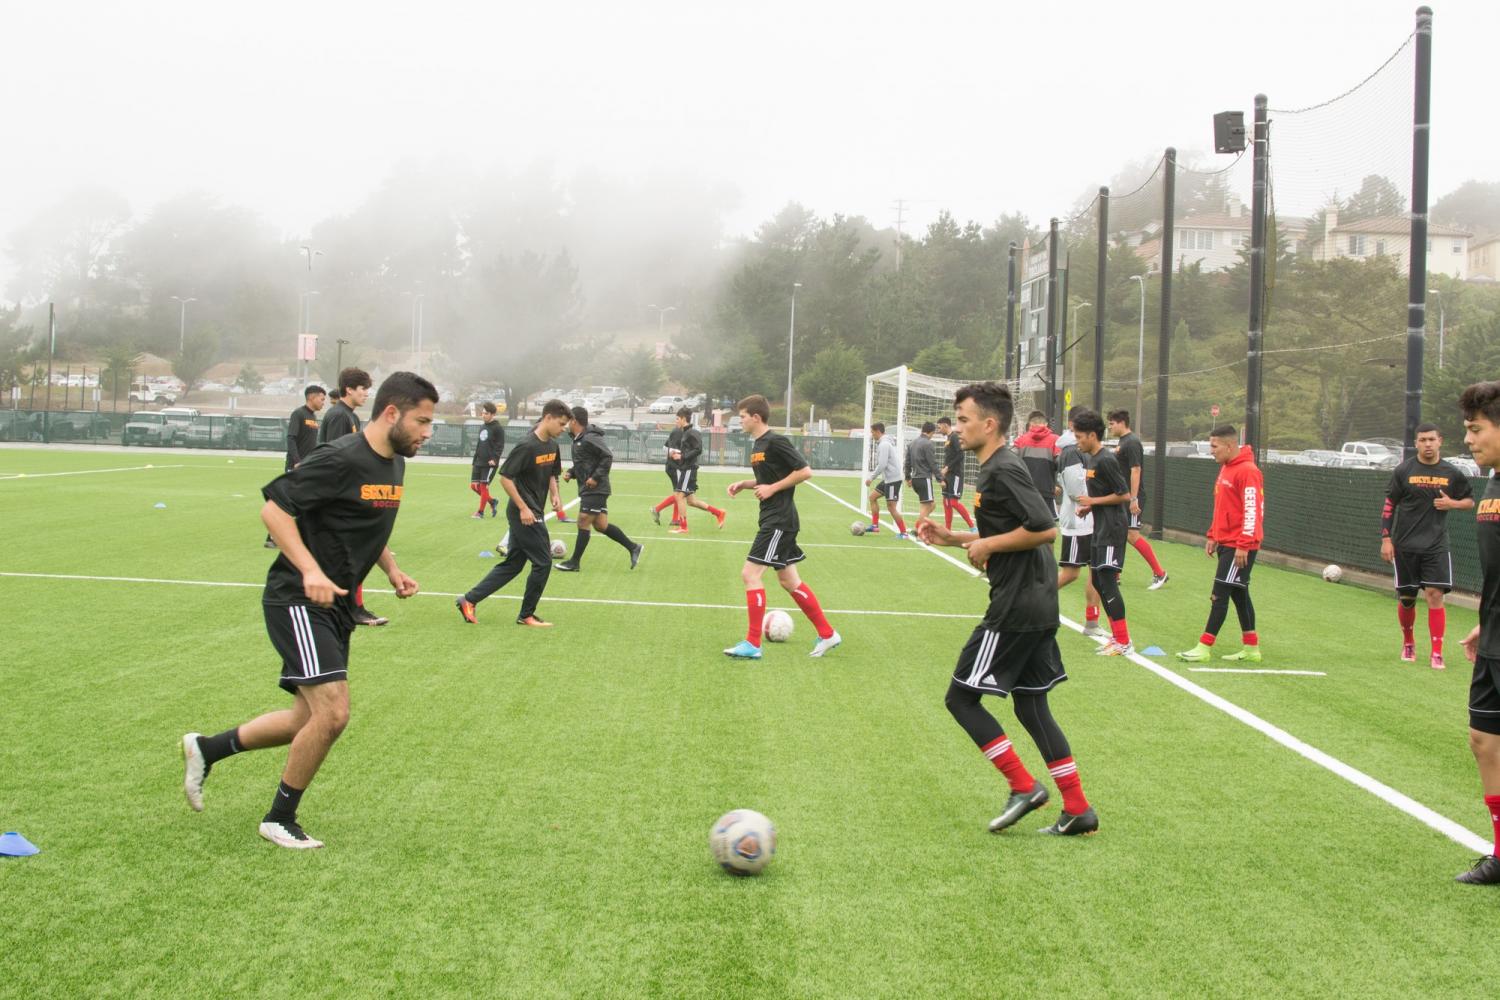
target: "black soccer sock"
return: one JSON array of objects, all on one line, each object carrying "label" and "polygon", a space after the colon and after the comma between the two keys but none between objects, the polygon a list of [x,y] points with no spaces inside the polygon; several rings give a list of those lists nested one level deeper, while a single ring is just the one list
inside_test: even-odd
[{"label": "black soccer sock", "polygon": [[282,781],[279,785],[272,807],[265,817],[263,822],[295,823],[297,811],[304,789],[296,789]]},{"label": "black soccer sock", "polygon": [[1126,612],[1124,600],[1119,587],[1117,571],[1101,569],[1091,569],[1091,580],[1096,591],[1100,596],[1102,605],[1108,618],[1113,622],[1124,620]]},{"label": "black soccer sock", "polygon": [[628,549],[633,549],[634,544],[630,538],[615,524],[610,524],[604,529],[603,534],[620,545]]},{"label": "black soccer sock", "polygon": [[238,741],[238,726],[213,736],[199,736],[197,742],[206,764],[211,766],[218,761],[243,751],[245,749]]},{"label": "black soccer sock", "polygon": [[1217,580],[1213,586],[1211,594],[1211,606],[1205,629],[1205,634],[1216,637],[1224,624],[1228,611],[1231,587]]},{"label": "black soccer sock", "polygon": [[1234,602],[1242,632],[1249,633],[1255,633],[1255,614],[1253,605],[1247,586],[1231,588],[1230,595]]},{"label": "black soccer sock", "polygon": [[980,692],[964,687],[953,680],[945,697],[945,706],[977,746],[984,747],[1005,734],[1003,728],[995,717],[982,706]]},{"label": "black soccer sock", "polygon": [[1046,693],[1031,695],[1013,692],[1012,697],[1014,709],[1017,717],[1041,752],[1045,761],[1050,762],[1061,760],[1072,755],[1068,741],[1051,713]]},{"label": "black soccer sock", "polygon": [[577,533],[572,561],[573,565],[579,565],[591,538],[592,534],[592,530],[580,528]]}]

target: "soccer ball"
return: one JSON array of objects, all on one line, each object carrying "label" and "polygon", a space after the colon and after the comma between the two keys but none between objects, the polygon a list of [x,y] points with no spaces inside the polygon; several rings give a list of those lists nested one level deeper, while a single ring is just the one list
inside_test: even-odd
[{"label": "soccer ball", "polygon": [[556,539],[551,542],[550,550],[553,558],[563,558],[566,554],[566,544],[560,539]]},{"label": "soccer ball", "polygon": [[785,611],[777,609],[769,612],[764,616],[763,628],[767,639],[773,642],[785,642],[792,636],[794,624],[791,616]]},{"label": "soccer ball", "polygon": [[865,522],[861,521],[856,521],[850,524],[850,531],[852,535],[857,537],[862,536],[866,533],[867,528]]},{"label": "soccer ball", "polygon": [[734,810],[719,818],[710,831],[710,846],[714,859],[724,870],[736,875],[754,875],[764,869],[774,855],[776,843],[776,828],[767,816],[752,810]]},{"label": "soccer ball", "polygon": [[1329,564],[1322,570],[1322,576],[1325,581],[1332,583],[1338,583],[1342,577],[1342,570],[1340,566],[1336,564]]}]

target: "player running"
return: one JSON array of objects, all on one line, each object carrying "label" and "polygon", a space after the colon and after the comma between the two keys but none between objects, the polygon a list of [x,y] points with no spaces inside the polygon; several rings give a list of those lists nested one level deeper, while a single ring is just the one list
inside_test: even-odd
[{"label": "player running", "polygon": [[1008,388],[994,381],[962,387],[955,398],[963,449],[973,452],[980,463],[975,503],[978,533],[955,533],[924,518],[917,523],[918,538],[929,544],[965,547],[970,563],[986,572],[991,591],[988,611],[961,651],[945,699],[945,706],[982,752],[1005,777],[1012,791],[1000,815],[989,823],[990,832],[999,833],[1048,802],[1049,793],[1027,770],[998,721],[982,706],[982,695],[1012,696],[1016,716],[1040,751],[1065,803],[1058,821],[1040,832],[1067,836],[1096,833],[1100,823],[1084,795],[1069,743],[1050,712],[1047,691],[1067,679],[1056,640],[1058,624],[1057,572],[1050,545],[1058,532],[1024,462],[1005,441],[1015,408]]},{"label": "player running", "polygon": [[962,502],[964,487],[964,458],[959,434],[953,430],[951,417],[943,416],[936,423],[945,443],[942,466],[940,470],[945,526],[951,530],[953,513],[957,512],[969,528],[974,528],[974,521]]},{"label": "player running", "polygon": [[[1093,514],[1079,514],[1078,498],[1087,494],[1087,466],[1085,457],[1079,449],[1071,421],[1086,410],[1086,406],[1075,406],[1070,411],[1068,433],[1059,437],[1060,449],[1058,460],[1059,528],[1061,535],[1061,550],[1058,560],[1058,590],[1072,583],[1091,563]],[[1104,638],[1107,634],[1099,623],[1101,600],[1089,576],[1084,578],[1086,599],[1083,634],[1091,638]]]},{"label": "player running", "polygon": [[1149,541],[1140,530],[1142,510],[1144,506],[1143,471],[1144,450],[1140,438],[1130,429],[1130,412],[1120,409],[1109,413],[1109,432],[1117,437],[1116,455],[1127,476],[1131,499],[1128,510],[1128,542],[1147,562],[1153,574],[1153,580],[1147,590],[1159,590],[1168,580],[1168,574],[1159,562]]},{"label": "player running", "polygon": [[[361,428],[360,418],[355,411],[366,402],[372,383],[368,373],[356,367],[349,367],[340,371],[336,398],[322,422],[319,432],[320,443],[328,443],[359,432]],[[376,627],[387,625],[390,619],[369,612],[364,605],[362,581],[357,581],[354,597],[354,617],[357,625]]]},{"label": "player running", "polygon": [[813,625],[819,637],[809,656],[821,657],[842,643],[840,635],[828,622],[814,593],[801,580],[795,565],[806,557],[796,543],[800,522],[794,499],[795,486],[812,478],[812,469],[788,438],[769,430],[770,406],[764,395],[752,395],[738,402],[737,409],[744,431],[752,440],[750,460],[753,478],[732,483],[728,488],[730,498],[745,490],[752,490],[760,505],[758,531],[741,572],[746,591],[748,622],[746,638],[723,652],[732,658],[759,659],[766,602],[763,575],[767,567],[775,568],[778,580]]},{"label": "player running", "polygon": [[630,568],[635,569],[644,547],[635,543],[617,526],[608,521],[607,502],[611,492],[609,475],[614,455],[605,440],[603,429],[589,423],[589,412],[581,405],[572,408],[569,428],[573,441],[572,453],[573,465],[563,476],[564,481],[577,481],[580,499],[577,534],[572,558],[555,564],[561,572],[578,572],[593,531],[597,530],[626,549],[630,558]]},{"label": "player running", "polygon": [[1476,514],[1477,547],[1482,571],[1479,623],[1461,642],[1466,655],[1475,665],[1469,695],[1469,742],[1479,770],[1485,806],[1494,827],[1493,853],[1479,858],[1469,870],[1457,876],[1459,883],[1490,885],[1500,884],[1500,482],[1493,473],[1500,468],[1500,381],[1472,384],[1462,393],[1459,404],[1466,426],[1465,442],[1477,464],[1492,471]]},{"label": "player running", "polygon": [[668,473],[673,485],[673,493],[653,510],[653,519],[659,524],[660,511],[670,503],[675,505],[671,533],[688,533],[686,510],[689,506],[705,511],[715,518],[718,528],[723,529],[727,513],[703,501],[698,496],[697,476],[703,448],[701,434],[692,423],[693,410],[683,406],[676,413],[676,427],[668,439]]},{"label": "player running", "polygon": [[887,436],[883,422],[875,422],[869,429],[875,446],[871,476],[865,479],[865,486],[874,486],[869,496],[871,520],[866,532],[879,532],[879,501],[884,499],[890,514],[897,526],[900,538],[907,538],[906,525],[899,512],[900,493],[903,480],[896,443]]},{"label": "player running", "polygon": [[262,601],[269,639],[282,661],[280,686],[295,698],[292,708],[268,713],[211,737],[190,731],[181,738],[185,763],[184,792],[192,810],[203,810],[203,785],[214,764],[239,752],[291,744],[273,804],[259,825],[259,835],[277,845],[295,850],[323,847],[303,830],[296,817],[301,798],[349,718],[348,670],[350,637],[355,629],[351,591],[377,563],[385,572],[400,599],[418,593],[418,583],[399,569],[387,544],[403,497],[404,459],[414,456],[431,434],[437,391],[430,382],[410,372],[395,372],[384,381],[375,399],[371,421],[362,431],[315,450],[295,467],[265,486],[261,516],[281,551],[269,571]]},{"label": "player running", "polygon": [[1392,473],[1381,518],[1381,558],[1393,565],[1398,606],[1398,618],[1403,635],[1401,661],[1416,662],[1414,634],[1417,592],[1425,592],[1431,646],[1430,667],[1436,670],[1444,670],[1443,647],[1446,621],[1445,596],[1453,587],[1453,574],[1446,519],[1449,510],[1469,510],[1475,506],[1469,476],[1439,457],[1443,438],[1437,425],[1426,423],[1417,426],[1415,437],[1416,455],[1400,464]]},{"label": "player running", "polygon": [[1075,497],[1079,516],[1092,515],[1093,529],[1091,540],[1091,580],[1111,625],[1113,639],[1099,648],[1098,655],[1113,656],[1133,653],[1126,617],[1125,603],[1119,585],[1119,576],[1123,566],[1128,525],[1127,507],[1131,500],[1128,483],[1120,464],[1112,453],[1103,448],[1104,423],[1098,414],[1090,410],[1079,414],[1073,422],[1078,449],[1086,458],[1085,476],[1088,494]]},{"label": "player running", "polygon": [[479,496],[479,510],[472,516],[477,519],[483,519],[485,507],[489,506],[492,519],[497,515],[498,500],[490,495],[489,486],[495,476],[504,447],[505,439],[503,426],[497,421],[497,405],[493,402],[485,401],[481,408],[483,423],[480,427],[471,469],[471,490]]},{"label": "player running", "polygon": [[1243,646],[1239,652],[1223,656],[1223,660],[1257,663],[1262,661],[1249,587],[1251,573],[1264,533],[1264,490],[1262,474],[1256,464],[1253,447],[1240,445],[1237,429],[1227,424],[1212,428],[1209,441],[1212,454],[1220,466],[1214,490],[1213,514],[1204,550],[1211,557],[1217,552],[1218,562],[1207,625],[1194,648],[1176,654],[1184,662],[1209,662],[1217,635],[1227,617],[1228,603],[1233,600],[1242,632]]},{"label": "player running", "polygon": [[[292,411],[288,419],[284,472],[290,472],[318,446],[319,426],[317,415],[323,408],[327,399],[326,391],[321,385],[311,384],[304,389],[304,404]],[[263,546],[272,550],[278,546],[268,533]]]},{"label": "player running", "polygon": [[557,472],[560,454],[557,440],[573,418],[569,406],[555,398],[544,405],[540,421],[513,448],[500,468],[501,484],[510,500],[507,506],[507,555],[477,584],[454,601],[464,621],[477,625],[476,605],[514,579],[528,562],[531,566],[516,624],[533,627],[552,627],[535,614],[553,564],[543,510],[550,495],[556,509],[561,507],[557,494]]},{"label": "player running", "polygon": [[906,458],[906,485],[912,488],[919,505],[919,518],[929,518],[934,508],[934,482],[938,476],[936,449],[932,438],[937,426],[929,420],[922,425],[921,433],[908,447]]}]

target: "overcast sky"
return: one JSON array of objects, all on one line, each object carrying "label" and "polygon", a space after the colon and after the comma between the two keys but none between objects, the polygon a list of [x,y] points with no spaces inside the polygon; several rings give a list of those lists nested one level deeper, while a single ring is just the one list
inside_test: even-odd
[{"label": "overcast sky", "polygon": [[[1123,162],[1176,144],[1185,151],[1209,147],[1213,111],[1249,107],[1256,90],[1270,91],[1273,107],[1299,106],[1336,95],[1377,66],[1413,28],[1411,0],[1269,0],[1232,6],[1189,0],[1028,3],[714,2],[424,3],[103,3],[6,3],[0,69],[5,153],[0,159],[0,235],[76,185],[99,182],[124,194],[138,214],[166,196],[196,188],[252,208],[289,237],[359,202],[403,157],[451,157],[469,164],[555,162],[562,172],[585,164],[631,177],[661,166],[728,180],[741,195],[730,230],[745,233],[789,200],[890,224],[896,198],[909,199],[908,223],[920,227],[941,208],[984,222],[1017,208],[1042,223]],[[1500,180],[1500,145],[1490,114],[1500,93],[1492,68],[1500,32],[1500,5],[1490,0],[1436,2],[1433,197],[1469,178]]]}]

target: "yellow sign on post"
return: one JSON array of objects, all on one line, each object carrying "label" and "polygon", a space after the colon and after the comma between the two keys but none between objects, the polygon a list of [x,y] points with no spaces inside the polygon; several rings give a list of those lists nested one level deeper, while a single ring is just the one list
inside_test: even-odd
[{"label": "yellow sign on post", "polygon": [[1070,389],[1064,391],[1064,411],[1065,413],[1072,408],[1072,394]]}]

